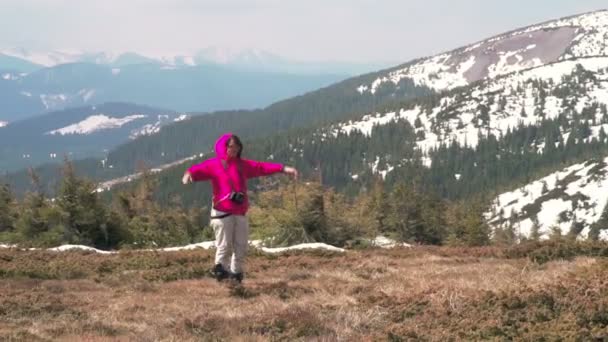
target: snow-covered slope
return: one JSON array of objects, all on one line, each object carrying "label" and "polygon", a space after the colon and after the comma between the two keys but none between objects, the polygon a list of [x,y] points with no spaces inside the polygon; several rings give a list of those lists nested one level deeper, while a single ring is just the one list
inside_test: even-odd
[{"label": "snow-covered slope", "polygon": [[150,135],[158,133],[160,131],[161,127],[172,122],[177,122],[185,120],[189,118],[189,116],[185,114],[182,114],[177,116],[163,115],[158,115],[156,122],[146,124],[137,129],[132,129],[129,138],[134,139],[140,136]]},{"label": "snow-covered slope", "polygon": [[[490,134],[497,137],[504,136],[508,131],[520,126],[539,125],[543,120],[554,119],[561,115],[571,118],[573,113],[580,113],[590,109],[595,111],[589,123],[592,134],[589,138],[596,137],[602,129],[608,133],[608,116],[604,105],[608,105],[608,57],[595,57],[554,63],[489,80],[447,95],[441,98],[436,106],[424,108],[420,105],[407,105],[396,111],[366,115],[362,119],[339,124],[334,127],[334,133],[341,132],[349,133],[356,130],[367,135],[371,134],[373,126],[386,124],[395,120],[406,120],[416,129],[418,146],[425,154],[442,144],[447,145],[454,140],[463,146],[475,147],[480,137],[485,137]],[[562,134],[563,141],[567,140],[569,131],[564,130]],[[538,141],[538,148],[542,149],[545,142]]]},{"label": "snow-covered slope", "polygon": [[419,85],[424,85],[439,91],[467,85],[473,82],[487,77],[492,78],[514,72],[554,62],[576,58],[608,55],[608,11],[604,10],[566,18],[531,26],[504,34],[461,48],[445,53],[416,61],[394,69],[379,77],[371,83],[360,85],[358,89],[361,93],[366,92],[375,93],[379,87],[392,84],[397,85],[402,78],[409,78]]},{"label": "snow-covered slope", "polygon": [[[573,165],[515,190],[501,194],[493,202],[491,210],[486,213],[486,218],[492,226],[504,229],[511,227],[518,236],[529,237],[536,231],[542,240],[548,238],[550,234],[557,232],[564,234],[572,233],[579,238],[588,238],[594,223],[598,222],[608,203],[608,158],[605,159]],[[608,240],[608,229],[599,231],[599,239]],[[596,227],[604,229],[608,227]]]}]

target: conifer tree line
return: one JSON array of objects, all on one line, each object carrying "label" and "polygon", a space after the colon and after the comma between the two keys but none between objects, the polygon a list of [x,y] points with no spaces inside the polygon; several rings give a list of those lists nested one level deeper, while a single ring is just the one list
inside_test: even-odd
[{"label": "conifer tree line", "polygon": [[[319,174],[312,178],[298,183],[283,178],[271,178],[260,181],[252,192],[250,216],[252,239],[260,239],[268,246],[278,247],[310,242],[323,242],[337,246],[354,248],[370,246],[379,234],[405,243],[460,246],[477,246],[493,244],[512,244],[527,239],[540,239],[538,234],[526,238],[518,235],[513,226],[493,231],[484,219],[488,201],[482,195],[459,200],[450,200],[424,190],[416,183],[397,182],[390,185],[380,177],[375,176],[369,186],[353,197],[321,184]],[[208,206],[185,208],[179,196],[173,196],[168,203],[161,205],[155,198],[159,189],[158,178],[145,169],[135,186],[115,192],[111,201],[105,201],[96,190],[93,183],[76,175],[72,164],[66,160],[62,171],[63,177],[56,197],[48,198],[37,186],[37,175],[31,174],[33,189],[20,201],[15,199],[7,185],[0,186],[0,243],[17,244],[21,246],[50,247],[68,243],[87,245],[103,249],[148,248],[184,245],[212,239],[213,234],[208,224]],[[606,212],[594,228],[596,233],[605,220]],[[560,234],[554,233],[551,239],[564,239]]]},{"label": "conifer tree line", "polygon": [[122,247],[150,247],[185,244],[202,239],[200,223],[204,211],[200,209],[183,210],[181,206],[162,207],[152,199],[156,182],[146,170],[137,185],[130,190],[119,193],[111,203],[104,202],[97,192],[95,183],[76,175],[73,165],[67,158],[63,165],[61,182],[55,197],[48,197],[39,185],[39,178],[35,173],[31,173],[32,188],[20,202],[16,200],[7,185],[1,185],[0,191],[0,242],[25,246],[46,247],[64,244],[82,244],[104,249]]},{"label": "conifer tree line", "polygon": [[[350,197],[321,185],[317,180],[295,183],[277,179],[262,182],[252,194],[251,223],[252,237],[263,240],[268,246],[283,246],[306,242],[324,242],[339,246],[368,246],[371,239],[381,234],[407,243],[434,244],[483,245],[490,243],[490,230],[481,217],[483,207],[479,206],[472,210],[470,204],[452,203],[424,193],[413,187],[401,184],[389,191],[381,178],[376,178],[369,191]],[[174,196],[167,205],[162,206],[154,199],[158,186],[157,179],[145,169],[137,185],[129,189],[115,193],[111,202],[104,201],[91,182],[76,175],[72,163],[66,160],[63,166],[61,183],[56,197],[50,199],[38,186],[37,174],[31,173],[32,189],[23,200],[17,201],[6,184],[0,187],[0,243],[17,244],[21,246],[48,247],[64,244],[82,244],[104,249],[160,247],[182,245],[211,239],[212,233],[208,226],[207,207],[184,209],[180,198]]]}]

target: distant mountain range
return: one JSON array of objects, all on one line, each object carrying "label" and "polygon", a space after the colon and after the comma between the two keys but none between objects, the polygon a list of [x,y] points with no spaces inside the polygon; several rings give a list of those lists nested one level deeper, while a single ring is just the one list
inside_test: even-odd
[{"label": "distant mountain range", "polygon": [[196,66],[174,66],[159,64],[134,64],[121,67],[87,63],[70,63],[41,69],[28,73],[0,72],[0,121],[12,122],[46,112],[72,107],[115,101],[137,103],[180,111],[191,111],[206,112],[225,109],[247,109],[263,107],[278,100],[302,94],[315,89],[326,86],[345,78],[345,75],[299,75],[283,73],[240,71],[221,66],[204,65]]},{"label": "distant mountain range", "polygon": [[209,47],[192,54],[156,54],[152,55],[134,52],[89,52],[74,50],[31,50],[22,48],[0,49],[0,69],[11,70],[18,72],[30,72],[41,68],[73,63],[85,63],[105,65],[112,67],[122,67],[135,64],[154,64],[172,67],[197,66],[222,66],[238,70],[247,71],[301,74],[333,74],[356,75],[387,67],[390,63],[368,63],[313,61],[294,61],[269,52],[258,49],[236,49],[216,47]]}]

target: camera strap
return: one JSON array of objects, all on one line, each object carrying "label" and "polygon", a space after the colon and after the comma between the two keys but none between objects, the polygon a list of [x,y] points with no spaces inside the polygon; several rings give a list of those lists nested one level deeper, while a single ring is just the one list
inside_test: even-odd
[{"label": "camera strap", "polygon": [[[227,177],[231,187],[231,192],[236,192],[233,180],[231,179],[229,174],[228,173],[228,164],[226,160],[222,159],[220,159],[223,169]],[[214,206],[230,197],[230,193],[228,193],[220,199],[216,201],[214,199],[213,204]],[[237,159],[236,164],[237,162],[237,169],[240,179],[242,176],[242,166],[240,162],[241,161]]]}]

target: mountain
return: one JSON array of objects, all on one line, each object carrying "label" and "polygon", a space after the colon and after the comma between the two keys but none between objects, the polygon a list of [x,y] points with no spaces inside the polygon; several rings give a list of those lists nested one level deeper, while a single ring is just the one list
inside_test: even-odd
[{"label": "mountain", "polygon": [[[179,67],[156,64],[136,64],[119,67],[87,63],[70,63],[42,69],[26,74],[5,73],[0,82],[0,120],[10,122],[46,112],[84,105],[91,105],[114,101],[138,103],[181,111],[195,111],[206,112],[215,110],[241,108],[246,109],[262,107],[281,99],[291,97],[341,80],[345,76],[335,75],[297,75],[281,73],[240,71],[218,66],[191,66]],[[127,55],[123,58],[115,61],[126,62]]]},{"label": "mountain", "polygon": [[[446,145],[456,141],[459,145],[475,148],[480,138],[490,135],[501,137],[521,126],[539,126],[543,121],[560,120],[562,124],[560,137],[562,141],[566,141],[571,131],[570,127],[581,123],[576,120],[587,119],[584,123],[589,130],[587,140],[598,136],[601,130],[608,131],[608,118],[606,110],[608,103],[608,56],[563,61],[512,73],[501,77],[490,78],[468,87],[457,89],[433,101],[429,105],[413,104],[402,107],[395,111],[367,115],[360,119],[336,125],[336,130],[346,133],[356,130],[369,135],[374,126],[382,125],[395,120],[407,120],[415,129],[417,146],[425,155],[442,145]],[[547,146],[557,141],[534,141],[534,146],[540,153]]]},{"label": "mountain", "polygon": [[191,59],[194,63],[201,64],[218,64],[232,67],[244,70],[259,71],[282,72],[302,74],[336,74],[357,75],[367,73],[373,70],[378,70],[388,66],[386,63],[360,63],[317,61],[310,61],[306,62],[289,60],[283,57],[258,49],[247,49],[243,50],[214,47],[210,47],[201,50],[194,55]]},{"label": "mountain", "polygon": [[[246,155],[255,158],[285,161],[295,165],[305,174],[319,174],[324,183],[352,195],[365,190],[380,176],[389,187],[401,182],[453,201],[481,197],[491,200],[572,165],[587,165],[608,155],[608,52],[604,36],[608,31],[608,11],[598,11],[548,22],[520,29],[433,57],[419,59],[396,67],[352,78],[308,94],[276,103],[261,110],[242,112],[224,112],[193,118],[189,122],[166,126],[159,133],[120,146],[108,154],[108,162],[126,174],[133,171],[133,160],[141,159],[153,166],[208,152],[218,134],[229,130],[241,135],[247,140]],[[594,207],[594,214],[572,211],[562,215],[567,219],[586,215],[587,220],[571,219],[572,235],[583,237],[608,227],[592,228],[603,209],[601,199],[583,202],[588,194],[587,189],[578,196],[563,180],[559,186],[584,208]],[[177,194],[190,201],[200,200],[201,196],[179,187],[176,182],[185,165],[158,173],[164,198]],[[529,219],[535,211],[517,212],[506,210],[509,203],[493,200],[498,205],[492,211],[507,213],[498,219],[488,215],[497,228],[508,217]],[[97,169],[89,168],[91,174],[102,175]],[[557,182],[547,184],[549,193]],[[536,199],[530,198],[528,202],[538,206]],[[564,197],[557,191],[550,196]],[[580,174],[568,178],[584,177]]]},{"label": "mountain", "polygon": [[[67,63],[72,63],[78,61],[82,53],[77,51],[63,51],[59,50],[55,51],[32,51],[22,48],[12,48],[8,49],[3,49],[0,53],[1,55],[11,59],[20,61],[20,63],[27,63],[30,65],[37,66],[39,67],[29,71],[32,71],[44,67]],[[0,66],[5,67],[1,63]]]},{"label": "mountain", "polygon": [[5,74],[4,73],[3,78],[9,77],[4,75],[8,72],[13,72],[17,74],[20,73],[26,73],[34,71],[44,66],[42,66],[23,59],[18,58],[0,53],[0,70],[4,70]]},{"label": "mountain", "polygon": [[394,87],[403,78],[410,78],[418,85],[423,85],[439,91],[467,85],[484,78],[493,78],[513,72],[557,62],[585,57],[602,56],[608,55],[608,48],[606,40],[608,33],[608,11],[603,10],[546,22],[511,31],[467,46],[434,56],[420,59],[391,69],[371,82],[360,86],[360,92],[375,92],[379,86]]},{"label": "mountain", "polygon": [[81,159],[94,156],[102,160],[108,151],[120,144],[143,135],[153,134],[159,131],[162,126],[172,122],[185,120],[189,116],[172,111],[125,103],[106,103],[101,105],[74,108],[50,113],[43,115],[12,123],[8,126],[0,127],[0,172],[5,173],[32,165],[36,165],[46,162],[60,162],[64,155],[72,159]]},{"label": "mountain", "polygon": [[[99,181],[103,181],[126,176],[135,172],[141,163],[153,168],[197,155],[209,152],[219,134],[229,131],[235,132],[248,141],[256,139],[269,140],[278,133],[292,130],[297,131],[304,130],[344,118],[361,115],[375,108],[395,101],[395,93],[360,94],[356,89],[357,85],[377,77],[378,72],[357,77],[299,96],[275,103],[265,108],[254,110],[223,111],[202,115],[194,115],[186,122],[180,122],[165,126],[156,134],[141,137],[111,150],[107,154],[105,164],[100,163],[100,158],[75,161],[75,167],[79,172]],[[21,194],[30,188],[27,171],[17,171],[4,176],[4,181],[10,183],[16,193]],[[48,192],[52,193],[58,176],[56,164],[46,164],[36,168]],[[403,99],[414,98],[430,92],[428,88],[415,86],[410,82],[403,80],[398,98]]]},{"label": "mountain", "polygon": [[[161,64],[160,60],[132,52],[117,53],[107,52],[89,52],[77,50],[33,50],[22,48],[11,48],[0,51],[0,67],[5,67],[5,63],[12,60],[32,66],[29,70],[21,70],[25,72],[29,72],[44,68],[57,66],[62,64],[85,63],[97,64],[118,67],[131,64],[141,64],[154,63]],[[6,58],[6,61],[1,58]]]}]

